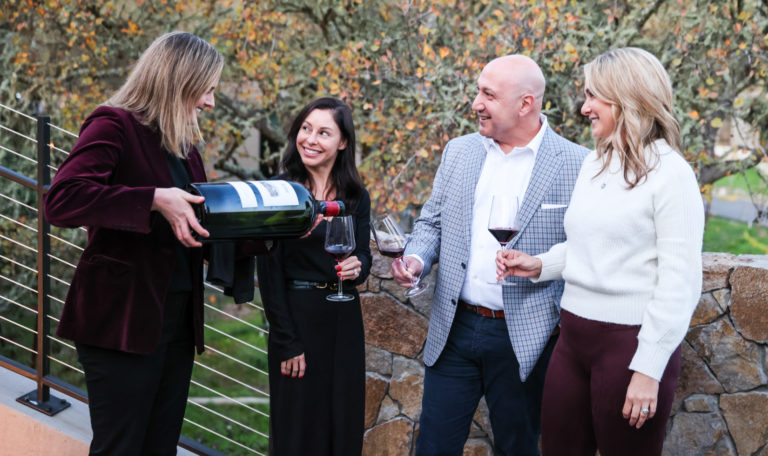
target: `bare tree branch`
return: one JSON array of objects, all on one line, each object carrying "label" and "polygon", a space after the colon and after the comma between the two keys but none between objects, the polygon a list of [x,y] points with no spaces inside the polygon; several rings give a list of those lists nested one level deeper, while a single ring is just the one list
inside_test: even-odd
[{"label": "bare tree branch", "polygon": [[262,180],[266,179],[263,173],[257,168],[253,168],[247,169],[239,165],[232,162],[218,162],[214,164],[214,168],[228,173],[242,180]]},{"label": "bare tree branch", "polygon": [[252,120],[254,126],[261,134],[265,138],[277,144],[283,144],[285,141],[285,135],[283,132],[274,130],[269,123],[266,117],[262,115],[260,110],[254,108],[246,109],[242,104],[223,94],[217,94],[217,100],[224,106],[241,119],[248,120]]},{"label": "bare tree branch", "polygon": [[742,160],[731,160],[705,164],[700,164],[698,168],[699,170],[699,182],[701,186],[713,183],[719,179],[726,176],[730,173],[747,169],[754,167],[761,159],[760,155],[754,153]]},{"label": "bare tree branch", "polygon": [[639,34],[642,29],[647,22],[658,10],[665,1],[666,0],[656,0],[653,4],[644,11],[639,19],[635,22],[634,26],[634,30]]}]

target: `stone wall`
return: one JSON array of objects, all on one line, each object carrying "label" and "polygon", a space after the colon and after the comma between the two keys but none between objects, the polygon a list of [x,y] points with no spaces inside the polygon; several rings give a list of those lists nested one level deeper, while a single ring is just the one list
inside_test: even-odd
[{"label": "stone wall", "polygon": [[[768,257],[705,253],[704,258],[704,276],[703,293],[682,348],[682,367],[663,455],[768,456]],[[364,456],[412,456],[418,428],[424,373],[422,357],[431,306],[431,290],[409,300],[393,280],[389,269],[390,259],[379,256],[373,244],[374,262],[372,272],[366,283],[360,286],[365,328],[367,375]],[[492,437],[485,404],[480,402],[463,454],[477,456],[492,455]],[[434,271],[426,279],[434,286]]]}]

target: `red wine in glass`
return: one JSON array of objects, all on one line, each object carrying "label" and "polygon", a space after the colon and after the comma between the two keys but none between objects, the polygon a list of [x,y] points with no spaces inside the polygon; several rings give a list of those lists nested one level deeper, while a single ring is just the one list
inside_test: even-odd
[{"label": "red wine in glass", "polygon": [[[325,242],[324,247],[329,254],[333,255],[338,263],[348,257],[354,250],[356,245],[354,231],[354,224],[351,216],[336,216],[327,221]],[[340,275],[338,281],[338,293],[325,296],[328,301],[350,301],[355,299],[353,295],[342,293],[342,280]]]},{"label": "red wine in glass", "polygon": [[490,232],[503,247],[510,241],[518,234],[519,230],[514,228],[505,228],[495,227],[493,228],[489,228]]},{"label": "red wine in glass", "polygon": [[402,257],[402,256],[404,252],[404,248],[402,248],[382,247],[384,248],[379,248],[379,252],[384,256],[392,258],[397,258]]},{"label": "red wine in glass", "polygon": [[[519,207],[519,198],[505,194],[493,195],[493,198],[488,223],[488,229],[491,234],[503,248],[519,233],[520,225],[518,217]],[[497,280],[489,283],[502,285],[506,284],[510,286],[509,282]]]},{"label": "red wine in glass", "polygon": [[333,255],[337,262],[339,262],[347,258],[351,253],[354,249],[354,247],[349,245],[339,244],[334,245],[325,245],[325,251],[330,254]]}]

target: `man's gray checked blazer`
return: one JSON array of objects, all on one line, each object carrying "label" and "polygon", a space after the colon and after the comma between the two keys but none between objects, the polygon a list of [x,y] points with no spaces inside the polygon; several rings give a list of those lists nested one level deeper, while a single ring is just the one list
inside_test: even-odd
[{"label": "man's gray checked blazer", "polygon": [[[404,254],[417,254],[425,261],[425,275],[433,263],[439,260],[439,269],[424,356],[425,365],[431,366],[436,362],[444,347],[455,315],[469,257],[471,224],[476,186],[486,157],[486,152],[478,132],[450,140],[444,150],[441,163],[436,174],[431,195],[415,224],[413,232]],[[520,210],[522,228],[519,235],[507,246],[532,255],[546,252],[552,245],[564,241],[563,217],[583,160],[589,150],[566,140],[547,127]],[[512,346],[520,365],[520,377],[524,381],[532,370],[559,319],[559,305],[564,285],[562,281],[532,283],[529,279],[513,277],[508,280],[516,286],[502,286],[506,322]]]}]

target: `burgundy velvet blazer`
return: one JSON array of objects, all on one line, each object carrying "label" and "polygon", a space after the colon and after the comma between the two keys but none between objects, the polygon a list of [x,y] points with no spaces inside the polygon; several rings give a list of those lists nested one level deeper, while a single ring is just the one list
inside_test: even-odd
[{"label": "burgundy velvet blazer", "polygon": [[[156,187],[174,187],[165,150],[161,147],[159,133],[139,123],[131,113],[115,108],[101,106],[84,121],[77,144],[59,169],[45,198],[44,213],[51,224],[63,227],[87,226],[88,242],[78,264],[67,296],[56,335],[81,343],[128,352],[145,354],[153,351],[160,341],[165,297],[172,274],[175,237],[170,226],[160,213],[150,211]],[[193,289],[192,295],[194,334],[198,353],[203,350],[203,248],[191,248],[190,259]],[[192,182],[206,181],[202,160],[194,148],[184,162]]]}]

